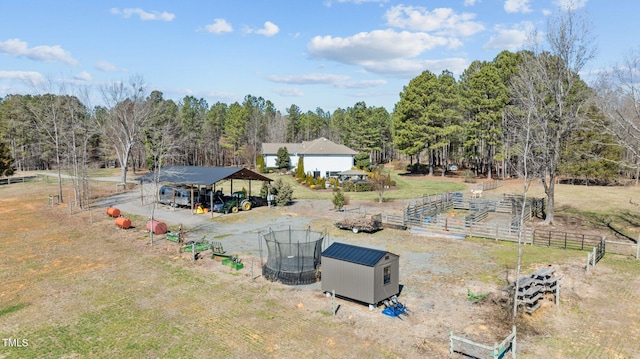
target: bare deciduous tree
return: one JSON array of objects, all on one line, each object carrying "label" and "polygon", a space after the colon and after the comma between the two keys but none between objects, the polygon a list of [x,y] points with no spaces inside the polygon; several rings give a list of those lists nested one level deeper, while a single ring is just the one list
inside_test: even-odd
[{"label": "bare deciduous tree", "polygon": [[122,183],[126,183],[129,158],[136,141],[138,141],[141,134],[150,118],[150,107],[145,97],[146,90],[144,81],[141,76],[131,76],[128,86],[121,82],[115,82],[105,86],[101,89],[104,100],[108,110],[108,114],[101,126],[106,139],[110,141],[120,163],[122,170],[121,179]]},{"label": "bare deciduous tree", "polygon": [[624,58],[622,63],[614,66],[610,72],[602,73],[595,84],[597,106],[604,114],[610,124],[602,128],[615,137],[620,145],[627,151],[626,165],[635,171],[636,186],[640,177],[640,49],[630,51]]},{"label": "bare deciduous tree", "polygon": [[522,139],[524,130],[532,143],[531,152],[527,158],[530,175],[542,181],[547,200],[546,224],[554,224],[554,209],[555,185],[561,153],[571,133],[579,128],[586,119],[587,110],[591,100],[590,91],[578,75],[588,61],[595,57],[596,49],[594,39],[591,34],[589,21],[571,8],[566,8],[548,20],[546,36],[546,48],[537,43],[538,35],[533,33],[534,44],[533,49],[522,53],[522,63],[511,85],[512,91],[517,94],[517,100],[515,104],[520,110],[520,115],[529,116],[528,121],[512,121],[508,125],[511,131],[520,132],[516,137]]}]

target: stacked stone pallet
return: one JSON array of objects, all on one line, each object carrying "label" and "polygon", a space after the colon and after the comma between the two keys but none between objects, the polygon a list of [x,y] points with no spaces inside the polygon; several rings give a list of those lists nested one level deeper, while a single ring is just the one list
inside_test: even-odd
[{"label": "stacked stone pallet", "polygon": [[[553,275],[555,271],[551,268],[544,268],[536,271],[528,277],[521,277],[518,281],[518,287],[517,300],[523,305],[526,312],[530,314],[534,313],[541,305],[544,298],[549,294],[554,295],[556,305],[558,304],[559,294],[559,281],[560,277]],[[514,289],[515,284],[508,287],[510,291]]]}]

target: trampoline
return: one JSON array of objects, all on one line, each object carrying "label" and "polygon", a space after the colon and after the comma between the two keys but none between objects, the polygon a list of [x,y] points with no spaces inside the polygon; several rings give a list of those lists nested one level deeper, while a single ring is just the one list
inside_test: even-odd
[{"label": "trampoline", "polygon": [[262,273],[265,278],[272,281],[279,281],[284,284],[291,285],[311,284],[317,282],[320,276],[319,271],[324,234],[320,232],[314,232],[309,228],[305,230],[302,229],[298,230],[289,228],[289,229],[275,231],[271,230],[261,235],[267,246],[268,256],[267,261],[262,268]]}]

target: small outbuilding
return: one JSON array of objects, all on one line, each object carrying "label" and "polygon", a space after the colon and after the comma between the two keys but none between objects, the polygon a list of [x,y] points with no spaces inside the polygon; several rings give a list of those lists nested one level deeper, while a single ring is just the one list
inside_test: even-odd
[{"label": "small outbuilding", "polygon": [[335,295],[376,306],[387,299],[399,294],[399,256],[386,251],[335,242],[322,252],[321,261],[321,270],[322,292],[329,292],[335,291]]}]

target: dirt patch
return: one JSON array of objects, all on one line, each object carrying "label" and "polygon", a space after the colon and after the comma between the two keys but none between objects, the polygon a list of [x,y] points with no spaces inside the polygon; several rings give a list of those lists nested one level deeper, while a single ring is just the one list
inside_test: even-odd
[{"label": "dirt patch", "polygon": [[[507,280],[515,278],[514,244],[483,240],[464,241],[412,235],[406,231],[387,229],[371,234],[338,230],[332,224],[343,217],[370,214],[402,208],[402,201],[379,204],[372,202],[352,202],[347,209],[359,208],[358,212],[336,212],[329,201],[298,201],[287,208],[260,208],[223,217],[203,217],[184,211],[158,210],[158,217],[170,224],[187,223],[190,238],[198,239],[202,236],[222,242],[227,252],[239,255],[245,267],[238,272],[207,255],[193,263],[190,253],[179,253],[179,246],[158,236],[152,247],[144,226],[149,208],[137,204],[137,199],[116,198],[122,211],[133,218],[134,229],[119,230],[99,206],[94,212],[69,215],[66,207],[44,208],[46,187],[40,199],[26,200],[33,210],[21,212],[14,199],[7,200],[10,192],[0,188],[0,206],[5,212],[1,218],[0,264],[3,285],[0,289],[0,310],[20,302],[27,305],[20,311],[0,316],[3,337],[28,337],[34,356],[85,356],[105,352],[114,356],[213,357],[243,356],[260,358],[337,357],[362,357],[381,358],[448,357],[449,331],[491,346],[509,333],[512,325],[504,320],[506,311],[497,304]],[[640,297],[640,277],[637,263],[624,257],[608,256],[590,273],[584,271],[584,253],[526,247],[522,273],[551,265],[562,278],[560,307],[549,300],[532,316],[525,315],[518,322],[519,358],[600,358],[631,357],[640,351],[637,341],[640,318],[637,302]],[[325,247],[336,241],[388,250],[400,256],[400,301],[409,308],[409,315],[401,319],[389,317],[360,303],[339,299],[334,303],[320,291],[320,284],[289,286],[267,281],[259,275],[267,254],[260,251],[260,231],[308,227],[327,233]],[[477,294],[491,294],[477,304],[467,298],[468,291]],[[32,192],[11,191],[22,202]],[[0,348],[0,354],[20,356],[14,349]],[[82,337],[87,346],[72,340]]]}]

